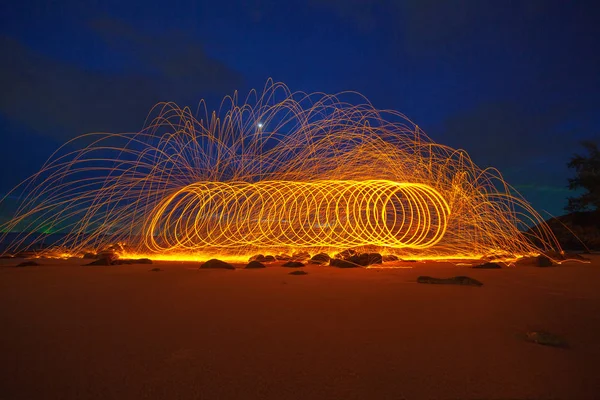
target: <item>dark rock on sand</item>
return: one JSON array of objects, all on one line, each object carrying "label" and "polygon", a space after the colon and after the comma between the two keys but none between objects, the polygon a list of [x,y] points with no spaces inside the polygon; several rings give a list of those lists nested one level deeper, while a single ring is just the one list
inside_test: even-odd
[{"label": "dark rock on sand", "polygon": [[286,254],[280,254],[275,256],[275,259],[279,261],[287,261],[291,259],[291,256],[290,256]]},{"label": "dark rock on sand", "polygon": [[221,260],[215,259],[210,259],[198,267],[201,269],[225,269],[234,270],[235,268],[234,266],[228,263]]},{"label": "dark rock on sand", "polygon": [[395,255],[391,255],[387,254],[389,255],[383,255],[382,257],[382,261],[385,262],[389,262],[398,261],[399,259],[399,257]]},{"label": "dark rock on sand", "polygon": [[546,267],[550,267],[554,265],[552,259],[545,255],[540,255],[536,257],[523,257],[518,259],[515,263],[516,266],[529,266]]},{"label": "dark rock on sand", "polygon": [[150,272],[158,272],[163,271],[159,268],[152,268],[152,269],[148,271]]},{"label": "dark rock on sand", "polygon": [[459,276],[448,278],[437,278],[426,276],[419,276],[417,279],[417,283],[432,284],[452,284],[459,285],[480,286],[484,284],[472,278],[465,276]]},{"label": "dark rock on sand", "polygon": [[299,251],[301,252],[296,252],[292,255],[291,259],[295,261],[303,261],[307,260],[311,258],[311,256],[308,252],[304,251]]},{"label": "dark rock on sand", "polygon": [[261,262],[265,261],[265,256],[262,254],[257,254],[255,255],[250,257],[248,261],[250,262],[255,261]]},{"label": "dark rock on sand", "polygon": [[549,267],[553,266],[553,264],[552,260],[548,257],[543,255],[539,255],[537,258],[537,265],[540,267]]},{"label": "dark rock on sand", "polygon": [[492,254],[486,255],[480,258],[479,261],[484,262],[502,262],[505,260],[514,259],[517,257],[515,254],[507,252],[499,251],[499,252]]},{"label": "dark rock on sand", "polygon": [[294,268],[304,267],[304,264],[300,262],[294,261],[288,261],[281,266],[285,267]]},{"label": "dark rock on sand", "polygon": [[35,266],[39,266],[40,264],[34,261],[25,261],[16,265],[15,267],[22,267]]},{"label": "dark rock on sand", "polygon": [[112,261],[110,265],[124,265],[143,264],[153,264],[152,260],[151,260],[147,258],[143,258],[139,259],[117,259]]},{"label": "dark rock on sand", "polygon": [[498,269],[502,268],[502,266],[496,263],[491,262],[487,262],[487,263],[482,264],[471,267],[471,268],[478,269]]},{"label": "dark rock on sand", "polygon": [[142,264],[146,264],[150,265],[154,263],[149,258],[133,259],[113,259],[102,257],[84,265],[85,266],[104,266],[125,265]]},{"label": "dark rock on sand", "polygon": [[325,265],[329,263],[330,262],[330,258],[328,254],[324,253],[318,253],[309,260],[309,263],[314,264]]},{"label": "dark rock on sand", "polygon": [[307,275],[308,273],[304,271],[300,270],[296,270],[298,271],[293,271],[288,274],[290,275]]},{"label": "dark rock on sand", "polygon": [[537,264],[537,257],[532,257],[528,256],[526,257],[522,257],[516,260],[515,262],[515,266],[536,266]]},{"label": "dark rock on sand", "polygon": [[[119,257],[117,253],[113,250],[111,249],[107,249],[109,250],[103,250],[99,252],[95,257],[99,260],[104,259],[108,261],[109,263],[115,260]],[[98,264],[101,265],[103,264]]]},{"label": "dark rock on sand", "polygon": [[36,253],[33,251],[21,251],[14,255],[15,258],[28,258],[35,257]]},{"label": "dark rock on sand", "polygon": [[349,258],[358,254],[355,250],[351,249],[348,249],[334,255],[334,258],[337,259],[341,259],[346,260]]},{"label": "dark rock on sand", "polygon": [[375,264],[382,264],[382,258],[381,254],[377,253],[360,253],[362,254],[355,255],[348,258],[345,260],[363,266],[367,266]]},{"label": "dark rock on sand", "polygon": [[340,268],[362,268],[363,266],[359,264],[353,263],[353,262],[341,259],[335,259],[335,258],[330,260],[330,266]]},{"label": "dark rock on sand", "polygon": [[548,346],[564,348],[568,347],[567,341],[563,338],[559,336],[543,331],[531,331],[526,333],[526,340],[538,344]]},{"label": "dark rock on sand", "polygon": [[266,255],[264,258],[264,262],[273,262],[277,260],[273,255]]},{"label": "dark rock on sand", "polygon": [[85,259],[96,259],[97,257],[97,255],[95,253],[87,252],[83,254],[82,258]]},{"label": "dark rock on sand", "polygon": [[108,258],[99,258],[87,264],[84,264],[84,266],[110,266],[111,264],[111,260]]},{"label": "dark rock on sand", "polygon": [[382,259],[382,255],[378,253],[368,253],[367,257],[368,263],[368,265],[378,264],[382,264],[383,260]]},{"label": "dark rock on sand", "polygon": [[250,261],[245,267],[245,269],[254,269],[265,268],[265,265],[258,261],[254,260],[252,261]]},{"label": "dark rock on sand", "polygon": [[364,257],[364,255],[361,259],[361,255],[354,255],[347,258],[342,259],[340,260],[346,261],[362,266],[366,266],[368,261],[369,260]]}]

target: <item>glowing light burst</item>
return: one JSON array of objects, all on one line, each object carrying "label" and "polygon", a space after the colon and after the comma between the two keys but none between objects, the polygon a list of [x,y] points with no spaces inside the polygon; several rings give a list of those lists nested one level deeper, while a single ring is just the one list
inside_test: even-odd
[{"label": "glowing light burst", "polygon": [[[415,125],[398,112],[377,110],[355,92],[336,95],[292,93],[283,85],[269,81],[261,94],[253,91],[243,103],[236,96],[224,98],[219,111],[209,114],[201,101],[198,113],[171,103],[159,103],[150,113],[144,129],[137,133],[109,134],[87,134],[70,141],[53,154],[40,171],[9,193],[11,197],[19,195],[21,200],[13,218],[1,225],[1,241],[7,242],[9,231],[14,233],[4,252],[13,252],[44,238],[47,231],[64,233],[56,245],[72,254],[100,250],[111,243],[125,243],[126,253],[173,259],[195,259],[200,254],[220,254],[224,257],[238,258],[254,252],[333,251],[361,247],[407,256],[425,258],[473,257],[500,252],[517,256],[560,247],[544,221],[518,193],[505,182],[497,169],[479,169],[465,152],[434,143]],[[341,97],[354,97],[358,102],[343,102]],[[523,232],[527,227],[537,225],[537,231]]]},{"label": "glowing light burst", "polygon": [[446,229],[449,207],[440,194],[429,186],[379,180],[357,181],[328,180],[304,182],[283,181],[237,182],[226,183],[218,182],[197,183],[185,187],[168,197],[155,208],[144,231],[147,247],[158,252],[185,250],[196,251],[207,248],[274,247],[352,247],[370,245],[398,248],[427,248],[440,241]]}]

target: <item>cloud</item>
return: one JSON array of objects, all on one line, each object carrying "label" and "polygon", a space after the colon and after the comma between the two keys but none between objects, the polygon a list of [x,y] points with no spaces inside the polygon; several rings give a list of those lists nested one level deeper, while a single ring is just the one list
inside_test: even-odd
[{"label": "cloud", "polygon": [[128,25],[120,21],[112,19],[100,19],[91,22],[91,27],[111,46],[117,51],[133,55],[144,65],[148,66],[156,71],[164,78],[169,89],[178,89],[182,85],[193,83],[195,92],[200,91],[223,92],[237,89],[242,81],[241,76],[219,61],[209,57],[199,44],[191,41],[185,34],[174,32],[165,36],[149,36],[134,30]]},{"label": "cloud", "polygon": [[133,64],[121,72],[108,72],[94,70],[72,63],[56,60],[37,53],[16,40],[6,37],[0,37],[0,50],[5,56],[0,66],[0,112],[7,118],[46,135],[50,135],[62,140],[87,132],[113,132],[136,131],[140,129],[150,108],[159,101],[198,101],[208,93],[218,93],[220,98],[238,88],[242,81],[241,75],[205,53],[200,45],[182,36],[164,37],[153,37],[136,32],[125,25],[109,21],[105,21],[95,27],[101,34],[103,29],[115,29],[112,34],[113,41],[120,43],[108,52],[116,58],[123,57],[118,51],[132,51]]},{"label": "cloud", "polygon": [[569,108],[553,107],[537,111],[514,102],[506,101],[498,101],[481,104],[471,109],[456,114],[450,117],[445,121],[443,139],[444,143],[467,150],[475,160],[487,164],[484,166],[508,167],[534,163],[549,156],[555,157],[568,149],[576,148],[577,142],[565,135],[564,131],[558,128],[569,115]]},{"label": "cloud", "polygon": [[566,165],[571,156],[580,149],[580,142],[596,133],[585,128],[587,124],[579,125],[572,120],[580,120],[578,114],[586,110],[583,104],[580,108],[573,106],[559,105],[537,109],[531,106],[527,107],[517,102],[500,101],[486,103],[456,114],[446,120],[441,134],[435,138],[455,148],[461,148],[467,151],[475,163],[482,167],[496,167],[501,171],[506,181],[522,193],[538,209],[545,209],[555,213],[560,213],[568,193],[567,186],[567,179],[571,174]]}]

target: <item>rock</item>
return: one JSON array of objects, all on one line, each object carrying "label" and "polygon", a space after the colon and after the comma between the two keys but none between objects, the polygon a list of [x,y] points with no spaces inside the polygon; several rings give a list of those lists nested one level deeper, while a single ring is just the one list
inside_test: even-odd
[{"label": "rock", "polygon": [[276,261],[276,258],[272,255],[266,255],[264,258],[264,262],[272,262]]},{"label": "rock", "polygon": [[234,270],[235,268],[234,266],[228,263],[221,260],[215,259],[211,259],[200,265],[199,269],[223,269]]},{"label": "rock", "polygon": [[349,258],[345,260],[353,263],[358,264],[362,266],[367,266],[375,264],[382,264],[382,258],[381,254],[377,253],[362,253],[360,254],[349,257]]},{"label": "rock", "polygon": [[291,259],[291,256],[290,256],[286,254],[280,254],[275,256],[276,260],[281,261],[287,261]]},{"label": "rock", "polygon": [[382,255],[378,253],[368,253],[368,265],[378,264],[382,264]]},{"label": "rock", "polygon": [[296,270],[298,271],[293,271],[288,274],[290,275],[307,275],[308,273],[304,271],[300,270]]},{"label": "rock", "polygon": [[550,267],[554,265],[551,259],[545,255],[540,255],[536,257],[523,257],[518,259],[515,263],[516,266],[529,266],[546,267]]},{"label": "rock", "polygon": [[[115,260],[119,257],[117,253],[114,250],[111,249],[107,250],[103,250],[98,253],[96,257],[98,259],[104,259],[108,260],[109,263]],[[103,264],[98,264],[101,265]]]},{"label": "rock", "polygon": [[35,266],[39,266],[40,264],[34,261],[25,261],[16,265],[15,267],[22,267]]},{"label": "rock", "polygon": [[330,262],[330,258],[328,254],[324,253],[318,253],[309,260],[309,263],[314,264],[325,265],[329,263]]},{"label": "rock", "polygon": [[351,257],[357,255],[357,253],[355,250],[351,249],[348,249],[334,255],[335,260],[336,259],[339,259],[346,260]]},{"label": "rock", "polygon": [[538,344],[548,346],[566,348],[569,346],[565,339],[559,336],[543,331],[531,331],[526,333],[526,340]]},{"label": "rock", "polygon": [[294,261],[288,261],[281,266],[285,267],[294,268],[304,267],[304,264],[300,262]]},{"label": "rock", "polygon": [[515,262],[515,266],[532,266],[537,265],[537,257],[532,257],[526,256],[528,257],[522,257],[516,260]]},{"label": "rock", "polygon": [[448,278],[435,278],[427,276],[419,276],[417,279],[417,283],[432,284],[452,284],[459,285],[480,286],[484,284],[472,278],[465,276],[459,276]]},{"label": "rock", "polygon": [[395,255],[391,255],[387,254],[389,255],[383,255],[382,258],[382,262],[389,262],[398,261],[399,259],[399,257]]},{"label": "rock", "polygon": [[158,272],[163,271],[159,268],[152,268],[152,269],[148,271],[150,272]]},{"label": "rock", "polygon": [[265,261],[265,256],[262,254],[257,254],[253,256],[252,255],[249,259],[249,262],[256,261],[261,262]]},{"label": "rock", "polygon": [[291,259],[295,261],[304,261],[310,259],[310,257],[311,257],[309,253],[304,251],[300,251],[302,252],[296,252],[293,254],[292,255]]},{"label": "rock", "polygon": [[245,269],[254,269],[265,268],[265,265],[258,261],[254,260],[252,261],[250,261],[245,267]]},{"label": "rock", "polygon": [[502,268],[502,266],[496,263],[491,262],[487,262],[487,263],[482,264],[471,267],[471,268],[478,269],[498,269]]},{"label": "rock", "polygon": [[111,261],[110,265],[124,265],[143,264],[153,264],[152,260],[151,260],[147,258],[143,258],[139,259],[118,259]]},{"label": "rock", "polygon": [[97,255],[93,253],[89,252],[87,252],[83,254],[82,258],[85,259],[96,259],[97,257]]},{"label": "rock", "polygon": [[14,255],[15,258],[30,258],[35,257],[36,253],[33,251],[21,251]]},{"label": "rock", "polygon": [[362,257],[361,259],[360,255],[354,255],[347,258],[343,259],[342,260],[350,262],[361,266],[365,266],[368,261],[365,257]]},{"label": "rock", "polygon": [[112,265],[111,260],[108,258],[99,258],[87,264],[84,264],[84,266],[108,266]]},{"label": "rock", "polygon": [[537,265],[540,267],[549,267],[553,266],[553,263],[551,259],[546,256],[542,255],[539,255],[537,258]]},{"label": "rock", "polygon": [[340,268],[362,268],[363,266],[359,264],[354,263],[350,261],[335,258],[330,260],[330,266]]},{"label": "rock", "polygon": [[131,265],[135,263],[135,260],[129,259],[117,259],[110,262],[110,265]]}]

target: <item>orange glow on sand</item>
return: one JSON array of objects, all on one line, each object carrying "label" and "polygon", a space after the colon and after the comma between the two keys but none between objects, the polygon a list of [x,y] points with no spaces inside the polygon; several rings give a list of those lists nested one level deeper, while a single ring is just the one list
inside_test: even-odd
[{"label": "orange glow on sand", "polygon": [[[301,251],[334,253],[349,248],[362,249],[414,259],[470,259],[492,254],[509,258],[560,248],[554,236],[537,212],[492,168],[477,168],[466,152],[435,143],[401,113],[377,110],[357,92],[335,95],[292,93],[283,85],[269,81],[262,93],[253,92],[240,104],[237,94],[224,99],[218,112],[208,113],[202,101],[196,113],[171,103],[160,103],[151,110],[145,128],[137,133],[107,134],[87,134],[70,141],[53,154],[40,171],[6,196],[21,195],[21,202],[13,218],[0,226],[2,242],[10,232],[18,232],[4,252],[14,252],[44,237],[43,232],[57,232],[65,235],[49,253],[82,254],[87,251],[97,252],[114,243],[124,243],[122,255],[147,257],[158,260],[202,260],[211,256],[240,262],[259,252],[274,254]],[[344,96],[357,98],[357,105],[339,99]],[[530,226],[540,227],[534,232],[523,232]]]}]

